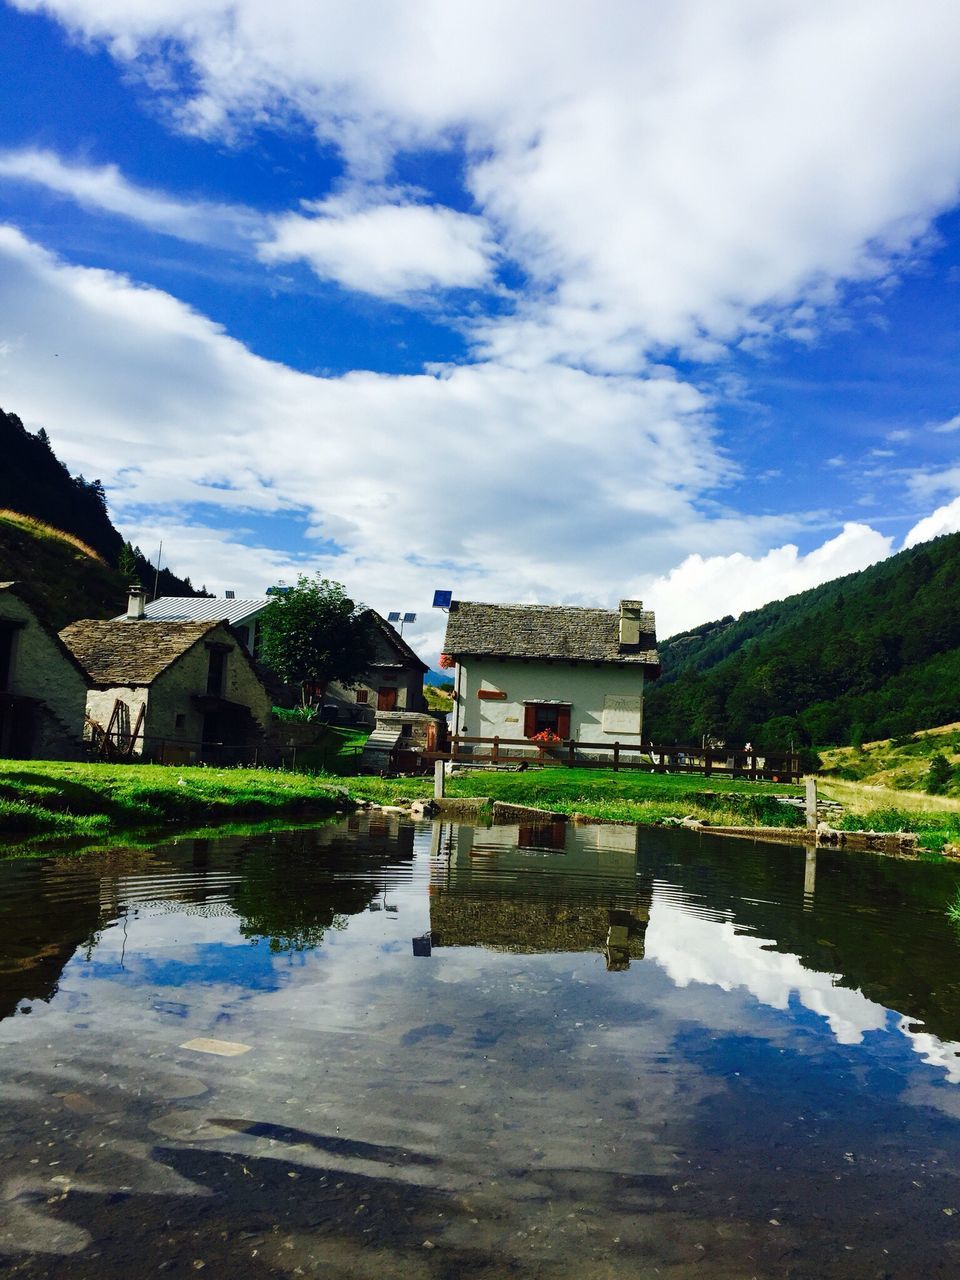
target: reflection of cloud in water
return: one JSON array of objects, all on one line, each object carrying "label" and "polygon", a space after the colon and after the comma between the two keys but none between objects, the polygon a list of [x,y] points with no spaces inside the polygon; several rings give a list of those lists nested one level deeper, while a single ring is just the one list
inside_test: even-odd
[{"label": "reflection of cloud in water", "polygon": [[717,920],[691,914],[658,896],[656,890],[646,941],[646,957],[660,966],[679,988],[696,982],[730,991],[743,988],[768,1007],[786,1011],[794,995],[806,1009],[823,1017],[840,1045],[859,1045],[867,1032],[899,1030],[924,1062],[942,1069],[951,1083],[960,1083],[960,1043],[942,1041],[933,1035],[916,1029],[919,1024],[905,1015],[893,1020],[885,1007],[866,998],[860,991],[838,986],[840,975],[806,969],[796,955],[773,950],[776,943],[739,931],[733,919]]}]

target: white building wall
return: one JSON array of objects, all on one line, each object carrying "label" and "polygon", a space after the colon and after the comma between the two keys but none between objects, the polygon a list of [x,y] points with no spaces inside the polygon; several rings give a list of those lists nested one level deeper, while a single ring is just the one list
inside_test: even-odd
[{"label": "white building wall", "polygon": [[[639,665],[547,663],[534,660],[468,658],[458,664],[454,726],[454,731],[467,736],[524,738],[524,705],[526,701],[561,702],[570,703],[570,734],[575,741],[640,743],[642,734],[642,717],[638,733],[628,733],[621,729],[605,732],[603,726],[603,710],[607,697],[643,697],[644,672]],[[477,694],[481,690],[506,693],[506,698],[499,700],[480,699]]]}]

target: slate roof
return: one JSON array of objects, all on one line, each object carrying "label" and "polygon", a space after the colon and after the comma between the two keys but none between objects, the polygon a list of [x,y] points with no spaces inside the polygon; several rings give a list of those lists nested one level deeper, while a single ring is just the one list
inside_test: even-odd
[{"label": "slate roof", "polygon": [[[273,597],[230,599],[222,597],[160,597],[145,605],[144,617],[148,620],[207,622],[227,621],[232,624],[244,621],[252,614],[259,613],[271,603]],[[120,621],[126,619],[126,614],[121,614],[114,621]]]},{"label": "slate roof", "polygon": [[94,684],[105,686],[149,684],[201,639],[216,628],[217,622],[176,622],[141,620],[83,620],[70,625],[60,632],[60,638],[77,659]]},{"label": "slate roof", "polygon": [[619,642],[620,611],[569,606],[507,605],[460,601],[452,601],[449,612],[444,649],[451,657],[482,656],[596,662],[638,665],[659,671],[654,613],[641,613],[641,644],[635,648],[621,649]]},{"label": "slate roof", "polygon": [[376,611],[371,609],[369,613],[385,640],[398,654],[401,660],[397,662],[375,661],[370,665],[375,668],[401,668],[412,665],[425,672],[429,670],[428,664],[424,663],[394,627]]}]

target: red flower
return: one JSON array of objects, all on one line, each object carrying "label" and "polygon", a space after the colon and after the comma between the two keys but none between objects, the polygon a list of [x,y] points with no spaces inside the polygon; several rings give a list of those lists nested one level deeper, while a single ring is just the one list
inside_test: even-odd
[{"label": "red flower", "polygon": [[455,667],[455,661],[453,657],[446,653],[441,653],[439,660],[439,667],[442,669],[451,669]]}]

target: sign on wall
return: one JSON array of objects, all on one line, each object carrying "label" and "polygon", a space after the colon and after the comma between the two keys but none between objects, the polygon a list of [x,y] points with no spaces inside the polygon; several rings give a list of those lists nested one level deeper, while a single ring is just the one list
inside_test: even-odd
[{"label": "sign on wall", "polygon": [[641,696],[623,695],[605,695],[602,716],[602,729],[604,733],[624,735],[640,735],[642,731],[642,716],[643,700]]}]

